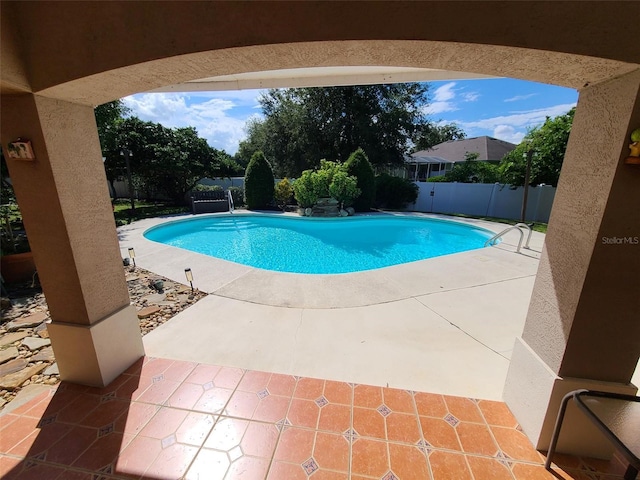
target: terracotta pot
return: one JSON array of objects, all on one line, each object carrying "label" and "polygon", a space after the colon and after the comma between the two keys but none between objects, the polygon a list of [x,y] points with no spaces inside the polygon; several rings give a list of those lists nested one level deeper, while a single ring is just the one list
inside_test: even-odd
[{"label": "terracotta pot", "polygon": [[4,280],[7,284],[26,282],[31,280],[36,270],[32,252],[28,252],[24,253],[1,256],[0,263],[1,273]]}]

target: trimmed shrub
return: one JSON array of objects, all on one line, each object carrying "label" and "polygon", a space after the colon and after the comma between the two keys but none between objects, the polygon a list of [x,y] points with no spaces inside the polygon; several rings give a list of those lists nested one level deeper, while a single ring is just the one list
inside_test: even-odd
[{"label": "trimmed shrub", "polygon": [[375,178],[376,186],[376,206],[392,209],[403,209],[408,203],[413,203],[418,199],[419,188],[415,183],[410,180],[392,176],[387,174],[382,174]]},{"label": "trimmed shrub", "polygon": [[360,195],[360,190],[357,186],[357,179],[353,176],[349,176],[346,171],[341,169],[341,170],[335,172],[329,187],[329,192],[331,197],[339,201],[341,209],[351,206],[356,198]]},{"label": "trimmed shrub", "polygon": [[370,210],[374,203],[376,191],[375,176],[372,166],[363,150],[359,148],[351,154],[345,165],[347,169],[347,173],[352,176],[356,177],[357,181],[357,186],[361,193],[354,202],[354,207],[356,211],[365,212]]},{"label": "trimmed shrub", "polygon": [[310,208],[315,204],[318,198],[314,188],[314,181],[313,177],[314,173],[312,170],[305,170],[298,179],[293,182],[293,189],[295,198],[298,204],[302,208]]},{"label": "trimmed shrub", "polygon": [[198,191],[196,192],[203,191],[222,191],[223,187],[219,185],[214,185],[198,184],[193,187],[192,191]]},{"label": "trimmed shrub", "polygon": [[248,209],[264,209],[273,201],[274,195],[274,176],[270,165],[261,151],[258,151],[253,154],[245,172],[244,186],[245,190],[245,199]]},{"label": "trimmed shrub", "polygon": [[276,203],[284,212],[286,206],[290,203],[293,195],[293,189],[287,177],[278,182],[275,186],[275,191],[274,195]]}]

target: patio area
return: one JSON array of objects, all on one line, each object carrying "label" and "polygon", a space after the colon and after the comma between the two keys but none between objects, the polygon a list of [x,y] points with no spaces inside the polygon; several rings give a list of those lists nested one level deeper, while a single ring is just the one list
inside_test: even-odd
[{"label": "patio area", "polygon": [[31,392],[29,400],[12,402],[11,410],[0,416],[0,477],[8,479],[199,479],[264,479],[275,480],[366,479],[399,480],[414,479],[525,480],[538,479],[613,480],[622,476],[626,467],[615,457],[611,462],[558,455],[553,475],[543,469],[544,457],[533,448],[504,404],[499,402],[240,369],[145,357],[103,389],[66,384]]}]

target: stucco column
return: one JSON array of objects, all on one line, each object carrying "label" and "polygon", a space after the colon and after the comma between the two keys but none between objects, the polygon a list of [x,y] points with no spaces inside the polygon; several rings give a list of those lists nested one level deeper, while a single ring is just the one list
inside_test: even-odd
[{"label": "stucco column", "polygon": [[[629,74],[600,84],[585,87],[581,92],[526,322],[522,337],[516,341],[503,396],[531,440],[541,450],[547,450],[561,398],[566,392],[579,388],[585,388],[634,394],[637,389],[629,383],[640,357],[640,167],[623,164],[629,153],[630,132],[640,126],[640,69]],[[597,434],[582,421],[579,414],[570,414],[559,445],[560,451],[601,456],[607,455],[606,442],[593,441]]]},{"label": "stucco column", "polygon": [[31,161],[6,158],[9,170],[52,319],[48,329],[62,379],[87,385],[104,386],[144,354],[136,313],[129,300],[101,155],[93,108],[30,94],[13,96],[2,96],[2,148],[7,153],[7,144],[19,138],[31,140],[36,159]]}]

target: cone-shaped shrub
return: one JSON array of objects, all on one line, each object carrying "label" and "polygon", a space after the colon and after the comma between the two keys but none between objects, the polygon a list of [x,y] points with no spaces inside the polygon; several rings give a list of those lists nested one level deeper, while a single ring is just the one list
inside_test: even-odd
[{"label": "cone-shaped shrub", "polygon": [[257,209],[266,208],[272,201],[274,197],[274,176],[270,165],[261,151],[258,151],[253,154],[245,172],[244,186],[245,188],[245,199],[248,209]]},{"label": "cone-shaped shrub", "polygon": [[359,148],[352,153],[345,164],[349,175],[357,177],[357,186],[361,193],[355,200],[353,205],[356,211],[365,212],[370,210],[373,205],[375,198],[375,175],[372,166],[363,150]]}]

